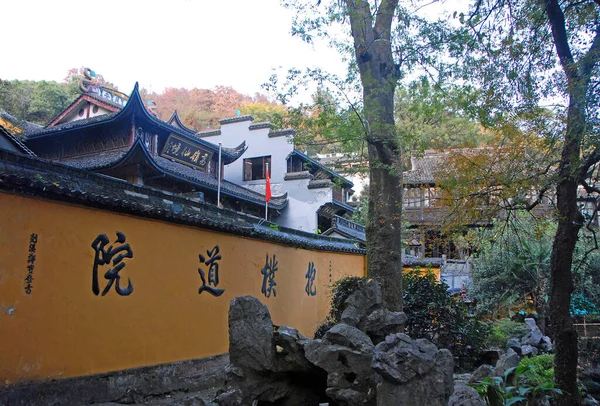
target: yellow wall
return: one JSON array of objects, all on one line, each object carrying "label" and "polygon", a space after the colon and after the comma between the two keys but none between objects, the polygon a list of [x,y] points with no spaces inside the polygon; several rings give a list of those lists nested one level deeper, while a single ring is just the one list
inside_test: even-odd
[{"label": "yellow wall", "polygon": [[[329,283],[347,275],[365,275],[364,255],[311,251],[194,228],[27,197],[0,193],[0,361],[0,385],[53,377],[70,377],[196,358],[228,352],[227,314],[230,300],[238,295],[253,295],[269,306],[274,324],[293,326],[310,336],[329,311]],[[133,252],[133,258],[125,258],[121,275],[121,288],[126,288],[130,277],[134,291],[128,296],[118,296],[114,285],[104,297],[101,293],[108,282],[103,276],[112,266],[98,266],[100,295],[92,293],[92,271],[95,255],[91,243],[100,234],[106,234],[113,245],[118,230],[123,233]],[[215,246],[219,246],[222,258],[219,262],[219,288],[226,289],[222,296],[215,297],[206,292],[200,293],[199,256]],[[276,294],[267,299],[261,292],[263,278],[261,272],[267,257],[276,256],[279,266],[275,274]],[[31,233],[37,234],[31,294],[25,292]],[[317,271],[316,296],[308,296],[305,291],[308,262],[313,261]]]}]

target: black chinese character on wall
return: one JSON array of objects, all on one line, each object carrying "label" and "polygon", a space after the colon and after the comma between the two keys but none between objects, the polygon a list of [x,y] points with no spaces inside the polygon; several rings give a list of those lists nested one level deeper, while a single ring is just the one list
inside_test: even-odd
[{"label": "black chinese character on wall", "polygon": [[106,248],[110,242],[108,237],[104,234],[98,235],[91,245],[95,252],[92,280],[92,290],[95,295],[99,295],[98,266],[108,265],[112,260],[112,268],[105,273],[104,277],[108,282],[102,293],[102,296],[106,295],[114,283],[117,294],[123,296],[127,296],[131,294],[133,290],[133,286],[129,278],[127,288],[122,289],[120,283],[120,277],[119,272],[127,265],[122,261],[126,258],[133,258],[133,252],[126,240],[126,236],[120,232],[116,232],[117,238],[114,244]]},{"label": "black chinese character on wall", "polygon": [[309,262],[308,267],[307,273],[306,273],[305,277],[307,280],[305,290],[308,296],[316,296],[316,286],[314,286],[314,283],[316,275],[316,270],[314,266],[314,262]]},{"label": "black chinese character on wall", "polygon": [[206,276],[202,268],[198,268],[198,272],[200,275],[202,281],[202,285],[197,292],[200,294],[205,291],[206,291],[214,296],[218,296],[223,295],[224,289],[217,288],[219,281],[219,265],[218,261],[222,258],[219,252],[220,250],[218,244],[211,250],[207,250],[208,261],[201,253],[199,256],[200,263],[208,266],[208,286],[207,283]]},{"label": "black chinese character on wall", "polygon": [[262,268],[261,273],[263,276],[263,280],[261,292],[263,293],[265,297],[269,298],[272,292],[274,297],[276,297],[276,291],[275,287],[277,283],[274,281],[275,273],[278,269],[278,263],[274,254],[272,259],[269,259],[269,255],[267,253],[265,266]]},{"label": "black chinese character on wall", "polygon": [[33,280],[34,280],[33,276],[33,272],[35,268],[36,254],[36,245],[38,240],[38,236],[36,233],[32,233],[30,236],[28,256],[27,263],[27,267],[28,273],[25,279],[25,294],[31,294],[33,285],[32,284]]}]

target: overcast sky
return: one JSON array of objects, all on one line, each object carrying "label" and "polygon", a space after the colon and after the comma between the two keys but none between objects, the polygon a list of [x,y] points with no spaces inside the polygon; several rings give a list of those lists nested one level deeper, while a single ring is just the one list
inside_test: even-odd
[{"label": "overcast sky", "polygon": [[267,81],[274,68],[309,67],[319,66],[343,74],[344,67],[337,53],[323,45],[315,48],[290,35],[292,13],[282,8],[277,0],[107,0],[97,2],[76,0],[2,0],[2,22],[0,26],[0,43],[2,47],[2,60],[0,64],[0,79],[41,80],[63,81],[69,68],[87,66],[117,85],[122,92],[129,93],[137,80],[142,87],[161,93],[167,87],[212,88],[218,85],[231,86],[241,93],[250,94],[261,91],[261,84]]}]

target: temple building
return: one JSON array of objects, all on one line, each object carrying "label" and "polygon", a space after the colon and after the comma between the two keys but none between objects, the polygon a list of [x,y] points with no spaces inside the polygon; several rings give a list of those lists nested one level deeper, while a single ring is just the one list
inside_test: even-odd
[{"label": "temple building", "polygon": [[[88,170],[132,183],[154,188],[216,205],[219,188],[222,207],[259,216],[265,213],[265,195],[223,179],[219,182],[219,175],[223,178],[223,167],[237,161],[247,148],[243,141],[232,148],[224,144],[219,154],[219,146],[197,137],[190,131],[172,120],[165,122],[157,118],[152,109],[143,102],[137,84],[129,97],[107,88],[91,87],[55,118],[45,127],[27,133],[25,143],[37,156],[76,168]],[[287,197],[283,195],[271,199],[268,206],[269,216],[276,218],[287,205]]]},{"label": "temple building", "polygon": [[[160,120],[155,113],[153,103],[143,101],[137,83],[129,96],[91,81],[87,74],[80,84],[82,94],[44,127],[28,128],[22,142],[7,131],[0,139],[6,149],[35,156],[56,163],[93,172],[130,183],[159,190],[179,196],[263,218],[286,228],[365,241],[364,227],[349,221],[355,209],[348,203],[354,191],[352,182],[294,147],[292,129],[275,130],[270,123],[253,123],[253,116],[240,116],[220,120],[221,128],[198,132],[186,127],[175,112],[167,121]],[[270,200],[265,205],[267,170],[270,175]]]},{"label": "temple building", "polygon": [[[268,122],[253,123],[253,116],[239,116],[219,121],[222,128],[198,132],[198,136],[205,140],[226,145],[236,145],[246,141],[248,146],[240,159],[229,163],[225,172],[225,179],[251,190],[261,193],[265,192],[267,170],[270,176],[270,184],[273,195],[287,195],[288,207],[276,221],[283,226],[310,232],[324,232],[339,225],[335,218],[348,220],[355,209],[347,203],[353,193],[353,183],[339,174],[333,171],[294,147],[293,140],[294,130],[290,129],[277,130]],[[358,227],[359,232],[364,240],[363,228]]]}]

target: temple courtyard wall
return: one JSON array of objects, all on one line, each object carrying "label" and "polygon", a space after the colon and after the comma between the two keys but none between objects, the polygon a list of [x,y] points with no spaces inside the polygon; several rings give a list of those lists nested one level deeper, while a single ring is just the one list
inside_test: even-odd
[{"label": "temple courtyard wall", "polygon": [[[145,210],[152,215],[135,215],[136,209],[113,211],[114,199],[96,199],[94,204],[74,204],[92,199],[90,194],[82,192],[67,198],[58,181],[53,186],[34,176],[27,177],[0,177],[0,338],[0,386],[6,387],[27,382],[61,378],[77,377],[214,356],[228,352],[228,310],[231,299],[243,295],[255,296],[268,306],[275,324],[293,326],[309,337],[328,314],[331,283],[345,276],[365,276],[365,251],[346,252],[319,248],[318,237],[311,250],[305,244],[277,243],[275,238],[260,238],[268,233],[244,229],[247,220],[227,219],[229,232],[220,232],[218,223],[206,228],[192,225],[192,214],[185,217],[173,209],[172,221],[155,207]],[[153,192],[127,186],[133,196]],[[177,198],[163,204],[176,208]],[[207,211],[217,212],[217,208],[200,208]],[[39,169],[46,164],[33,162]]]}]

